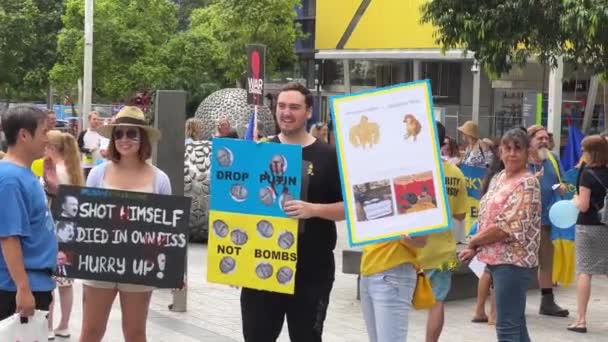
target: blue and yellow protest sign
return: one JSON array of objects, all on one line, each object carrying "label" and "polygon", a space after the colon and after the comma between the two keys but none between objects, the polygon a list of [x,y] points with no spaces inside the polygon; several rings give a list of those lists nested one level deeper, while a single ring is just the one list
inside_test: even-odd
[{"label": "blue and yellow protest sign", "polygon": [[465,235],[469,234],[473,225],[478,220],[479,204],[481,197],[481,190],[484,178],[487,172],[487,168],[476,167],[464,165],[459,166],[465,177],[467,192],[467,213],[465,221]]},{"label": "blue and yellow protest sign", "polygon": [[451,229],[451,215],[448,203],[444,175],[436,129],[436,123],[433,113],[430,85],[429,81],[417,81],[348,95],[332,97],[330,104],[334,126],[343,193],[345,203],[350,246],[357,246],[399,238],[403,234],[422,235]]},{"label": "blue and yellow protest sign", "polygon": [[292,294],[294,290],[297,256],[298,220],[288,218],[283,210],[284,202],[300,198],[302,167],[302,146],[271,143],[257,143],[250,141],[231,139],[214,139],[211,167],[208,255],[207,277],[209,282],[219,283],[275,292]]}]

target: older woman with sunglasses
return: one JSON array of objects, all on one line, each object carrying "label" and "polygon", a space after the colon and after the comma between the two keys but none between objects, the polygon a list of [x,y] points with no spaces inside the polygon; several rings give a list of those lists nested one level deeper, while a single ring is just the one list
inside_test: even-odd
[{"label": "older woman with sunglasses", "polygon": [[[108,149],[108,162],[97,166],[90,173],[87,180],[87,186],[92,187],[129,191],[162,194],[171,194],[170,181],[165,173],[147,162],[151,155],[152,149],[152,143],[158,141],[161,135],[159,131],[146,125],[144,113],[138,108],[127,106],[118,113],[113,124],[102,126],[97,130],[101,135],[111,140]],[[120,298],[122,314],[122,328],[125,341],[134,342],[146,341],[146,324],[151,295],[153,288],[146,286],[130,284],[95,281],[85,281],[83,299],[83,321],[80,342],[99,342],[103,338],[111,308],[118,293]]]},{"label": "older woman with sunglasses", "polygon": [[500,157],[504,164],[504,170],[492,178],[487,192],[480,201],[479,232],[471,239],[467,248],[460,253],[461,260],[469,260],[478,253],[480,260],[488,265],[494,283],[497,316],[496,325],[498,341],[529,342],[530,338],[528,334],[525,316],[526,292],[530,285],[533,276],[532,269],[538,265],[538,257],[540,238],[541,199],[539,180],[527,169],[528,152],[530,143],[527,133],[517,128],[508,131],[502,138],[500,145]]}]

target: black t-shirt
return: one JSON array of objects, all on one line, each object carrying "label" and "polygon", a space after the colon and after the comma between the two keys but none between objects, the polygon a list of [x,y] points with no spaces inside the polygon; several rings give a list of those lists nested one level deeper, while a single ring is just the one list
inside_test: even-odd
[{"label": "black t-shirt", "polygon": [[591,174],[590,170],[592,170],[596,177],[606,186],[608,186],[608,167],[597,167],[587,168],[589,167],[582,169],[579,181],[579,187],[585,187],[591,190],[590,205],[586,213],[579,213],[577,224],[586,225],[602,225],[598,217],[598,210],[602,208],[604,204],[604,198],[606,194],[605,187],[601,185],[599,181]]},{"label": "black t-shirt", "polygon": [[[315,217],[303,221],[300,225],[298,248],[298,257],[296,277],[298,281],[305,282],[320,280],[333,280],[335,275],[335,264],[333,251],[336,246],[337,235],[335,222]],[[312,144],[303,148],[303,159],[302,200],[312,203],[323,204],[329,204],[342,201],[342,193],[336,151],[334,147],[323,142],[317,140]],[[280,143],[278,137],[274,137],[271,141]]]}]

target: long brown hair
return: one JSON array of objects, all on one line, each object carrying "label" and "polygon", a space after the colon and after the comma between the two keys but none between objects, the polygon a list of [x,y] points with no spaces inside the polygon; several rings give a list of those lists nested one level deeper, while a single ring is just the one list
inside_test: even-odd
[{"label": "long brown hair", "polygon": [[57,150],[61,155],[63,157],[67,173],[69,177],[70,185],[84,186],[84,177],[81,165],[81,158],[76,140],[71,134],[53,130],[47,133],[47,136],[51,145],[55,146]]}]

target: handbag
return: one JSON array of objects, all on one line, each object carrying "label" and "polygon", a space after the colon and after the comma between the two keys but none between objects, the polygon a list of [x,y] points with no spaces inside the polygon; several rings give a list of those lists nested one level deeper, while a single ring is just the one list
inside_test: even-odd
[{"label": "handbag", "polygon": [[33,316],[25,318],[22,318],[19,314],[15,314],[12,316],[0,321],[0,334],[2,342],[39,342],[48,340],[48,327],[47,318],[48,312],[44,311],[36,310]]},{"label": "handbag", "polygon": [[417,268],[417,276],[416,285],[413,296],[412,301],[412,306],[417,310],[431,309],[436,303],[432,288],[430,281],[422,269]]}]

